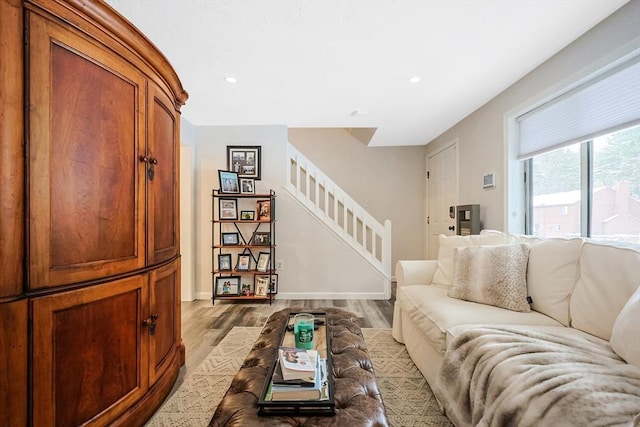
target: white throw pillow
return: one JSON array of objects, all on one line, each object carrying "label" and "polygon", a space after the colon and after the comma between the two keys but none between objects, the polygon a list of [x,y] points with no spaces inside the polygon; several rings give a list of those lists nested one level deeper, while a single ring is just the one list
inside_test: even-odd
[{"label": "white throw pillow", "polygon": [[439,235],[439,244],[438,265],[433,277],[432,284],[437,286],[449,288],[453,284],[454,262],[454,252],[455,248],[464,247],[486,245],[501,245],[507,243],[508,234],[504,233],[492,233],[487,234],[464,236],[447,236],[443,234]]},{"label": "white throw pillow", "polygon": [[640,288],[638,288],[625,305],[617,317],[613,327],[610,343],[613,350],[621,357],[630,364],[640,368]]},{"label": "white throw pillow", "polygon": [[513,244],[509,245],[468,247],[455,249],[454,275],[453,284],[448,293],[450,297],[481,303],[521,312],[529,312],[530,308],[527,299],[527,285],[526,278],[529,247],[525,244]]}]

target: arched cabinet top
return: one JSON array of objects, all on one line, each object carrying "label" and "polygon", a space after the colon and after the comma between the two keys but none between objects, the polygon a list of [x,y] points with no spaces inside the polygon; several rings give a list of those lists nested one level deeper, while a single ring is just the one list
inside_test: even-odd
[{"label": "arched cabinet top", "polygon": [[99,0],[26,0],[25,5],[28,9],[38,13],[47,12],[54,17],[84,33],[113,50],[141,69],[149,78],[153,79],[156,83],[170,91],[172,96],[175,100],[175,108],[179,111],[181,106],[185,104],[188,94],[182,85],[175,71],[167,59],[153,43],[132,24],[109,5]]}]

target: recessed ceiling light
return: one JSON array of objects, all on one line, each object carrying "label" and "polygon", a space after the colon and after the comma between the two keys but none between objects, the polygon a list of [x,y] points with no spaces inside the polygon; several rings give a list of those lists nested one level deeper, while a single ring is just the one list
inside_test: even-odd
[{"label": "recessed ceiling light", "polygon": [[224,81],[225,80],[228,83],[237,83],[237,79],[234,77],[228,76],[230,77],[225,77]]},{"label": "recessed ceiling light", "polygon": [[410,78],[409,77],[408,82],[411,84],[415,84],[419,82],[420,81],[420,77],[418,76],[414,76]]}]

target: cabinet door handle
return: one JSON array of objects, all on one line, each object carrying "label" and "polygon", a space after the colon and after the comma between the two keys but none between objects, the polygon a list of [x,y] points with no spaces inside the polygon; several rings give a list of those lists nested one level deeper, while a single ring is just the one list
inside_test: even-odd
[{"label": "cabinet door handle", "polygon": [[455,230],[455,226],[449,226],[448,229],[452,231]]},{"label": "cabinet door handle", "polygon": [[140,159],[141,162],[146,163],[150,160],[149,159],[147,156],[143,155],[141,155],[139,159]]},{"label": "cabinet door handle", "polygon": [[150,336],[151,335],[155,335],[155,331],[156,325],[155,321],[158,317],[158,314],[152,314],[151,317],[142,321],[142,325],[148,327]]}]

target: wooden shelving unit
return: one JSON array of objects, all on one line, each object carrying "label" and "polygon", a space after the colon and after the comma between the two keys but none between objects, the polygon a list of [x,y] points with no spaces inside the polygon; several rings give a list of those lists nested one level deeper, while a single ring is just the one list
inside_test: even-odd
[{"label": "wooden shelving unit", "polygon": [[[221,193],[217,188],[212,191],[212,302],[219,300],[244,301],[271,301],[277,293],[277,283],[278,277],[275,267],[276,246],[275,193],[272,189],[267,194],[235,194]],[[267,219],[242,219],[242,212],[253,212],[254,218],[259,218],[258,202],[268,202],[269,210]],[[221,219],[220,211],[224,202],[235,204],[236,219]],[[258,243],[257,238],[263,238],[268,237],[267,243]],[[239,268],[241,256],[244,260],[244,268]],[[260,287],[267,290],[263,296],[259,291]],[[265,256],[268,260],[265,268],[264,262]]]}]

